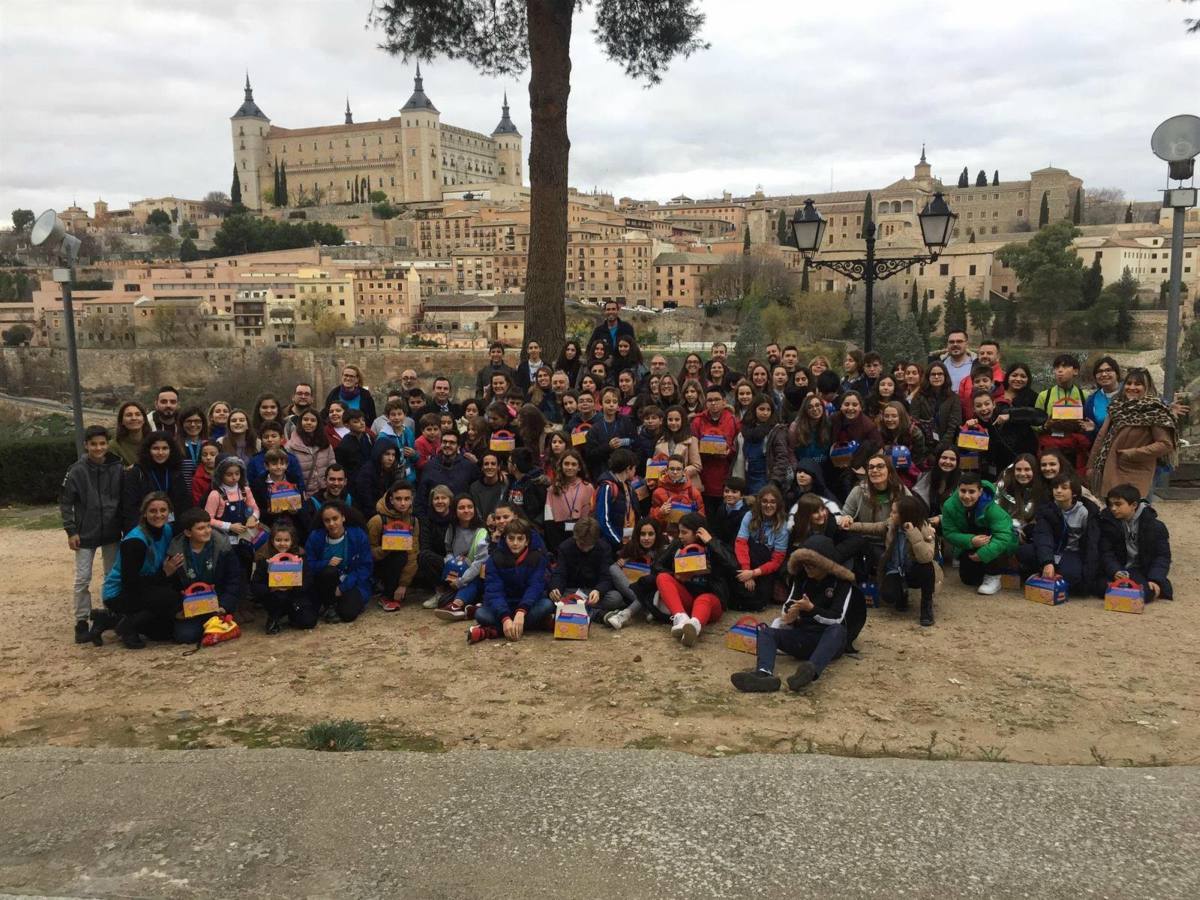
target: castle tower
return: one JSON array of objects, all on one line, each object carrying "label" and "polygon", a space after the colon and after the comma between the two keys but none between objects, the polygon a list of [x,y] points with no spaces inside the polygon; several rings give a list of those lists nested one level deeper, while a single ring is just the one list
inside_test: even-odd
[{"label": "castle tower", "polygon": [[520,186],[522,182],[522,138],[510,117],[506,91],[502,107],[502,118],[491,135],[496,144],[497,168],[495,180],[502,183]]},{"label": "castle tower", "polygon": [[247,72],[244,90],[244,101],[231,118],[232,138],[235,165],[238,171],[243,203],[247,208],[259,210],[263,207],[262,191],[265,183],[265,174],[269,169],[266,150],[266,138],[271,122],[254,101],[249,78]]},{"label": "castle tower", "polygon": [[441,199],[441,152],[440,113],[423,90],[423,80],[418,63],[415,76],[413,93],[400,110],[400,117],[403,121],[401,137],[402,157],[398,162],[398,176],[402,179],[403,187],[399,198],[406,202]]},{"label": "castle tower", "polygon": [[928,190],[932,189],[932,182],[931,167],[926,158],[925,146],[923,143],[919,162],[914,167],[914,173],[913,180],[919,184],[923,189]]},{"label": "castle tower", "polygon": [[344,124],[349,125],[353,124],[352,114],[349,102],[348,95],[346,99],[345,115]]}]

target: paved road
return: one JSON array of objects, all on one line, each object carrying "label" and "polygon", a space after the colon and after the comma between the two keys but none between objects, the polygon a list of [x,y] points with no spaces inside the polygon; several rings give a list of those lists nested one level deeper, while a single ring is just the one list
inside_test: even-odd
[{"label": "paved road", "polygon": [[596,898],[1021,897],[1196,898],[1200,893],[1200,768],[1132,770],[793,756],[744,756],[711,760],[657,751],[587,751],[321,754],[287,750],[93,751],[39,749],[0,751],[0,892],[80,897]]}]

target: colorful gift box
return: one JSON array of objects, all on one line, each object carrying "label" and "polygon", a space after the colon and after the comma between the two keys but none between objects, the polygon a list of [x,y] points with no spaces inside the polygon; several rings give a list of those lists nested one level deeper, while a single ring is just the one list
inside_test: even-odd
[{"label": "colorful gift box", "polygon": [[728,446],[726,439],[722,435],[714,434],[704,434],[699,439],[699,452],[703,455],[708,455],[723,456],[727,454]]},{"label": "colorful gift box", "polygon": [[675,555],[673,567],[676,574],[685,574],[692,575],[707,574],[709,569],[706,551],[701,544],[690,544],[682,547]]},{"label": "colorful gift box", "polygon": [[573,594],[556,604],[556,610],[554,620],[554,638],[570,640],[587,640],[590,622],[590,614],[585,602],[580,599],[578,594]]},{"label": "colorful gift box", "polygon": [[739,618],[725,635],[725,646],[730,649],[751,654],[757,654],[757,633],[759,622],[753,615],[747,615]]},{"label": "colorful gift box", "polygon": [[859,582],[859,587],[863,594],[866,606],[872,608],[879,608],[881,603],[880,598],[879,586],[876,582],[872,581]]},{"label": "colorful gift box", "polygon": [[630,487],[636,497],[639,501],[647,499],[649,495],[649,488],[645,479],[634,477],[630,483]]},{"label": "colorful gift box", "polygon": [[1105,610],[1136,614],[1143,614],[1145,606],[1144,592],[1140,585],[1128,578],[1119,578],[1110,582],[1106,590],[1104,604]]},{"label": "colorful gift box", "polygon": [[959,467],[960,471],[978,471],[980,468],[980,457],[976,452],[965,451],[959,454]]},{"label": "colorful gift box", "polygon": [[516,444],[515,436],[511,431],[503,430],[497,430],[490,435],[489,440],[489,449],[494,452],[511,452],[515,450]]},{"label": "colorful gift box", "polygon": [[856,441],[834,443],[830,449],[830,461],[833,466],[837,468],[848,468],[854,455],[858,451],[860,444]]},{"label": "colorful gift box", "polygon": [[412,532],[411,527],[397,520],[389,520],[385,524],[381,540],[381,549],[389,551],[409,551],[413,550]]},{"label": "colorful gift box", "polygon": [[291,588],[303,586],[303,563],[300,557],[289,553],[280,553],[268,560],[268,587],[273,589],[278,588]]},{"label": "colorful gift box", "polygon": [[962,449],[983,452],[989,449],[990,438],[987,430],[979,427],[965,427],[960,430],[957,440],[957,446]]},{"label": "colorful gift box", "polygon": [[695,506],[688,502],[673,500],[668,504],[665,517],[669,523],[678,523],[684,515],[696,511]]},{"label": "colorful gift box", "polygon": [[646,463],[645,477],[648,481],[662,479],[666,473],[668,462],[666,459],[648,459]]},{"label": "colorful gift box", "polygon": [[911,452],[908,447],[901,445],[893,445],[890,452],[893,465],[898,471],[906,471],[911,467],[912,461]]},{"label": "colorful gift box", "polygon": [[302,494],[293,484],[286,482],[277,482],[270,487],[270,513],[275,514],[284,514],[300,510],[303,502]]},{"label": "colorful gift box", "polygon": [[621,560],[619,564],[627,579],[630,583],[634,583],[644,577],[648,577],[652,567],[648,564],[630,560]]},{"label": "colorful gift box", "polygon": [[572,446],[586,446],[588,433],[592,427],[589,423],[580,423],[571,431],[571,442]]},{"label": "colorful gift box", "polygon": [[257,550],[266,545],[270,535],[268,529],[261,527],[257,527],[248,532],[246,536],[252,548]]},{"label": "colorful gift box", "polygon": [[1035,575],[1026,580],[1024,590],[1026,599],[1047,605],[1061,605],[1067,601],[1067,582],[1060,577],[1049,579],[1039,575]]},{"label": "colorful gift box", "polygon": [[182,613],[185,618],[192,618],[204,615],[209,616],[217,613],[220,607],[215,588],[212,584],[198,582],[191,585],[183,591]]},{"label": "colorful gift box", "polygon": [[1080,402],[1068,397],[1064,397],[1052,405],[1050,418],[1055,421],[1081,421],[1084,413],[1083,406]]}]

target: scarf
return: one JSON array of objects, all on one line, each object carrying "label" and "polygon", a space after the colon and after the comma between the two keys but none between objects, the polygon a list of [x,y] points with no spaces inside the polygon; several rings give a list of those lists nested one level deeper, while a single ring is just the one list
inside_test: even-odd
[{"label": "scarf", "polygon": [[1168,407],[1156,398],[1147,397],[1138,400],[1114,399],[1109,406],[1106,432],[1099,444],[1096,455],[1093,474],[1093,491],[1099,493],[1105,467],[1116,434],[1123,428],[1130,427],[1163,428],[1171,433],[1172,450],[1160,462],[1166,465],[1173,465],[1177,445],[1176,422]]}]

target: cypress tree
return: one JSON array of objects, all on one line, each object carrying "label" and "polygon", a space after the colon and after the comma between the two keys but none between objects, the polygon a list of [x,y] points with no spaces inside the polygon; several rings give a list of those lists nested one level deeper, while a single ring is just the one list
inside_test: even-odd
[{"label": "cypress tree", "polygon": [[973,244],[976,242],[976,235],[973,229],[969,231],[968,243]]},{"label": "cypress tree", "polygon": [[1081,288],[1082,309],[1090,309],[1097,301],[1103,288],[1103,280],[1100,259],[1096,257],[1089,269],[1085,271]]},{"label": "cypress tree", "polygon": [[992,186],[999,186],[998,169],[994,171],[992,182]]},{"label": "cypress tree", "polygon": [[751,248],[751,239],[748,224],[744,229],[743,252],[743,256],[749,256]]},{"label": "cypress tree", "polygon": [[965,188],[969,186],[969,176],[967,167],[964,166],[964,168],[960,174],[957,187],[961,188]]},{"label": "cypress tree", "polygon": [[919,317],[919,305],[918,286],[916,280],[914,279],[910,296],[909,307],[911,315],[916,319]]},{"label": "cypress tree", "polygon": [[1081,224],[1083,212],[1083,202],[1082,191],[1080,188],[1076,193],[1072,217],[1073,224],[1077,225]]},{"label": "cypress tree", "polygon": [[1127,207],[1124,217],[1124,221],[1127,225],[1133,222],[1133,216],[1132,203],[1130,202]]},{"label": "cypress tree", "polygon": [[1049,212],[1048,193],[1044,192],[1041,199],[1038,226],[1039,230],[1045,227],[1049,224]]},{"label": "cypress tree", "polygon": [[978,173],[976,179],[975,186],[980,187],[988,186],[988,182],[986,172],[981,169]]},{"label": "cypress tree", "polygon": [[286,160],[281,164],[280,185],[279,194],[277,195],[278,205],[283,206],[288,206],[288,190],[286,170]]},{"label": "cypress tree", "polygon": [[272,204],[274,206],[278,206],[278,202],[280,183],[278,160],[277,159],[272,163],[273,175]]},{"label": "cypress tree", "polygon": [[865,238],[871,225],[873,224],[873,198],[871,193],[868,193],[864,201],[863,220],[861,235]]},{"label": "cypress tree", "polygon": [[787,217],[784,209],[779,211],[777,222],[777,241],[780,246],[786,246],[790,243],[789,238]]},{"label": "cypress tree", "polygon": [[230,194],[231,201],[231,205],[236,208],[242,204],[242,195],[239,174],[235,163],[233,170],[233,175]]}]

